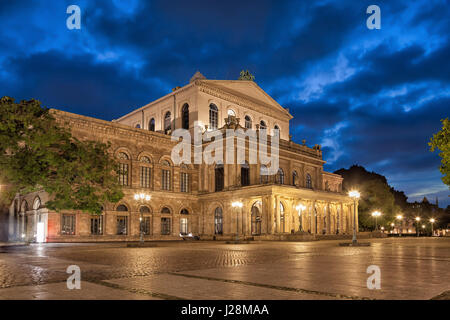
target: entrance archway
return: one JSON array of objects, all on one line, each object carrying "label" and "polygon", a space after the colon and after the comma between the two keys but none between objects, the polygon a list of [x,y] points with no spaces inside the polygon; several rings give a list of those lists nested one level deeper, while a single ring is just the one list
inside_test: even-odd
[{"label": "entrance archway", "polygon": [[261,223],[262,219],[261,212],[261,203],[262,202],[258,201],[253,204],[253,205],[251,209],[251,234],[254,235],[260,235],[261,233]]}]

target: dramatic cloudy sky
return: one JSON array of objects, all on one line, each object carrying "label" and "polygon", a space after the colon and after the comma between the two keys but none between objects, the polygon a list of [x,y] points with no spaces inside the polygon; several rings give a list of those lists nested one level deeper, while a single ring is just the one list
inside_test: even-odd
[{"label": "dramatic cloudy sky", "polygon": [[[236,79],[241,69],[249,69],[256,77],[256,82],[294,115],[290,128],[296,142],[306,139],[308,145],[322,144],[328,171],[357,164],[387,176],[390,184],[406,193],[412,201],[426,196],[433,200],[438,196],[441,206],[449,204],[449,190],[440,180],[438,155],[428,152],[427,141],[440,128],[440,119],[448,116],[450,101],[450,3],[446,1],[353,1],[222,1],[203,0],[163,1],[30,1],[0,1],[0,96],[7,95],[20,99],[37,98],[47,106],[109,120],[116,118],[169,92],[173,87],[185,84],[197,69],[210,79]],[[81,30],[67,30],[66,25],[66,7],[71,4],[80,5],[82,16]],[[369,30],[366,26],[366,9],[371,3],[381,7],[381,30]]]}]

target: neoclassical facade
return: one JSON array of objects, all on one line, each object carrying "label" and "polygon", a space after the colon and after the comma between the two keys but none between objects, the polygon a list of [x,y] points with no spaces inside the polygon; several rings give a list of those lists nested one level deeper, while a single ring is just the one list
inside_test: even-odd
[{"label": "neoclassical facade", "polygon": [[[263,239],[285,234],[320,235],[351,234],[353,226],[353,215],[357,208],[352,199],[342,193],[342,176],[323,171],[324,162],[320,146],[309,147],[304,143],[300,145],[293,142],[289,133],[290,113],[252,81],[207,80],[197,72],[186,86],[174,88],[171,93],[116,120],[106,121],[56,110],[51,110],[59,122],[70,127],[73,135],[80,139],[98,140],[111,143],[111,153],[119,162],[118,181],[123,187],[125,197],[117,204],[105,203],[101,215],[70,211],[53,212],[44,207],[49,196],[43,192],[16,196],[10,210],[9,236],[11,240],[20,240],[47,242],[91,241],[123,241],[138,240],[142,232],[145,239],[179,239],[181,234],[199,235],[201,239],[229,239],[236,236]],[[175,129],[183,128],[193,132],[195,124],[204,132],[235,128],[259,130],[266,129],[270,137],[277,129],[280,135],[279,146],[279,169],[276,174],[266,176],[264,166],[259,163],[225,164],[175,164],[171,158],[172,149],[179,143],[170,135]],[[151,196],[149,200],[135,200],[134,195],[141,193]],[[245,147],[246,156],[256,151],[247,143]],[[206,148],[210,142],[203,142],[202,149]]]}]

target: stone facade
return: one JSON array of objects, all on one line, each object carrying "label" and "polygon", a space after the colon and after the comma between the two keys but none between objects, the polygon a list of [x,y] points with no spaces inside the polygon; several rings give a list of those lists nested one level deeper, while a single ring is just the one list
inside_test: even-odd
[{"label": "stone facade", "polygon": [[[65,211],[61,212],[51,212],[44,207],[48,196],[42,192],[17,196],[10,208],[9,236],[11,240],[23,239],[35,242],[40,235],[42,241],[55,242],[82,241],[122,241],[139,239],[141,227],[145,232],[144,239],[178,239],[181,233],[191,233],[205,239],[228,239],[236,236],[249,237],[260,237],[287,234],[351,234],[353,226],[353,214],[358,208],[352,199],[342,193],[342,176],[323,171],[324,160],[319,146],[310,147],[294,143],[289,137],[289,120],[293,117],[252,81],[235,81],[207,80],[197,75],[189,84],[117,120],[110,122],[56,110],[52,111],[61,125],[70,127],[73,135],[80,139],[98,140],[111,143],[110,153],[128,170],[120,179],[124,186],[125,197],[117,204],[105,204],[101,218],[82,212]],[[262,120],[270,132],[276,126],[280,131],[280,164],[283,174],[260,177],[261,164],[250,164],[246,170],[239,164],[225,164],[221,170],[222,178],[217,177],[217,166],[204,164],[175,165],[171,158],[172,149],[179,142],[172,140],[170,134],[175,128],[185,127],[192,131],[195,122],[203,126],[203,130],[211,130],[211,116],[210,109],[212,104],[217,107],[217,128],[224,130],[230,120],[239,127],[244,118],[251,119],[251,123],[245,121],[245,126],[259,130]],[[145,193],[151,195],[151,200],[144,203],[134,200],[135,193]],[[255,152],[247,144],[245,153]],[[242,203],[241,207],[231,206],[236,201]],[[170,123],[165,115],[170,112]],[[209,144],[203,142],[203,149]]]}]

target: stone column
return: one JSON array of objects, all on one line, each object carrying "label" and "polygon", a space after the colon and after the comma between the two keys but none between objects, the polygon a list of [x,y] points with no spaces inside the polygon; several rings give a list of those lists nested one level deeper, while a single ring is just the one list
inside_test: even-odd
[{"label": "stone column", "polygon": [[274,196],[270,195],[272,196],[268,196],[268,203],[267,220],[268,234],[275,234],[276,232],[276,226],[274,223],[275,218],[276,214],[276,208],[274,208],[275,205]]},{"label": "stone column", "polygon": [[[279,196],[275,196],[275,222],[276,220],[275,229],[275,233],[279,233],[281,232],[280,223],[280,201]],[[284,218],[286,218],[286,211],[285,209],[285,214]]]}]

